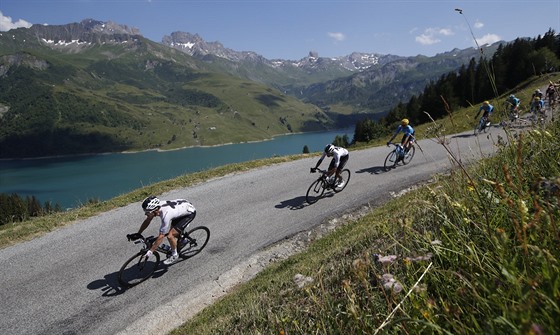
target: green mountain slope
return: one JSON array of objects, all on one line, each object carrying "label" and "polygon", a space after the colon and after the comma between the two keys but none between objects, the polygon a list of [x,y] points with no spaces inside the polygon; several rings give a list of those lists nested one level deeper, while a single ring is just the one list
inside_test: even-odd
[{"label": "green mountain slope", "polygon": [[180,52],[133,34],[105,34],[90,30],[82,24],[65,26],[21,28],[0,34],[0,154],[0,158],[11,158],[153,149],[170,149],[187,146],[210,145],[266,139],[279,134],[323,129],[333,122],[315,106],[303,103],[272,88],[248,80],[209,70],[207,64]]}]

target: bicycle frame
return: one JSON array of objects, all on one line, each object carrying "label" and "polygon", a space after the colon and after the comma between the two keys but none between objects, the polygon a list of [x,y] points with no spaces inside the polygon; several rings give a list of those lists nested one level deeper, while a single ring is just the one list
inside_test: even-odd
[{"label": "bicycle frame", "polygon": [[385,159],[384,163],[384,167],[385,171],[389,171],[390,169],[395,168],[401,161],[403,165],[407,165],[411,161],[415,154],[415,147],[416,139],[413,137],[409,142],[409,146],[406,152],[403,146],[399,143],[388,143],[389,145],[393,145],[395,148],[389,152]]},{"label": "bicycle frame", "polygon": [[[126,288],[134,286],[149,278],[158,269],[160,262],[160,253],[171,257],[172,250],[162,248],[163,244],[158,246],[149,258],[145,257],[146,253],[152,246],[157,239],[154,235],[145,238],[139,233],[127,235],[127,239],[135,244],[141,244],[141,250],[128,259],[121,268],[118,273],[117,278],[121,287]],[[204,226],[198,226],[187,231],[186,228],[181,233],[179,242],[184,239],[186,242],[179,245],[177,251],[182,259],[187,259],[196,255],[204,249],[208,242],[210,235],[210,230]]]},{"label": "bicycle frame", "polygon": [[486,132],[486,131],[489,126],[488,125],[487,127],[488,119],[486,116],[482,116],[479,120],[475,128],[475,132],[474,130],[475,136],[477,133],[484,132],[482,131]]},{"label": "bicycle frame", "polygon": [[[334,181],[330,183],[327,179],[328,170],[314,169],[322,174],[309,186],[306,195],[306,201],[310,204],[315,203],[319,198],[323,197],[326,190],[332,190],[336,193],[341,192],[345,188],[348,183],[350,179],[351,174],[348,169],[343,169],[340,173],[343,183],[344,184],[338,184]],[[311,171],[314,172],[314,170]]]}]

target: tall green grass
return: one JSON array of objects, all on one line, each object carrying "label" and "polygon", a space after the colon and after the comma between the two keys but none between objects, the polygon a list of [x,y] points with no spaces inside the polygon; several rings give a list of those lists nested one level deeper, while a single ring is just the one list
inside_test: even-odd
[{"label": "tall green grass", "polygon": [[[496,156],[467,168],[457,159],[455,168],[450,175],[437,177],[435,182],[410,192],[357,220],[349,222],[331,234],[311,244],[306,251],[271,266],[214,305],[210,306],[172,333],[177,334],[554,334],[560,332],[560,231],[558,226],[560,215],[560,126],[557,121],[544,130],[533,130],[518,134],[510,133],[500,146]],[[308,278],[300,288],[298,277]],[[440,138],[441,145],[445,146],[445,138]]]}]

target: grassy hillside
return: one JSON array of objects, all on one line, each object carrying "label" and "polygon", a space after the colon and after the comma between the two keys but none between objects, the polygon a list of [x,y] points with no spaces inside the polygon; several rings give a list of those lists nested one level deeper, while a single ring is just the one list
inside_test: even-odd
[{"label": "grassy hillside", "polygon": [[303,103],[267,86],[221,73],[209,71],[207,64],[178,51],[139,37],[126,43],[82,44],[60,47],[32,38],[25,29],[16,29],[12,35],[0,34],[0,134],[1,158],[46,156],[51,155],[154,149],[170,149],[188,146],[209,145],[267,139],[279,134],[325,129],[333,122],[315,106]]}]

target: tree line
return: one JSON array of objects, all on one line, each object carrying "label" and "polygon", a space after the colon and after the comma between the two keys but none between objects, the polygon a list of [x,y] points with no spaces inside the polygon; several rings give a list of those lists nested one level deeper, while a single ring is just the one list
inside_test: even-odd
[{"label": "tree line", "polygon": [[11,223],[20,222],[27,220],[33,217],[37,217],[61,211],[61,208],[59,204],[54,205],[50,202],[46,202],[43,204],[34,196],[30,196],[22,197],[17,194],[8,194],[0,193],[0,225]]},{"label": "tree line", "polygon": [[467,66],[463,65],[457,72],[451,72],[441,76],[437,81],[432,81],[426,86],[421,94],[412,96],[407,103],[400,102],[378,121],[366,119],[359,121],[356,125],[353,142],[366,142],[386,136],[402,118],[408,118],[412,124],[421,124],[431,121],[424,111],[428,112],[432,118],[436,119],[444,116],[455,109],[468,107],[477,102],[491,99],[507,93],[520,84],[533,76],[560,70],[560,36],[550,29],[547,33],[534,39],[520,38],[505,45],[501,44],[491,58],[486,57],[481,48],[481,55],[478,62],[473,57]]}]

